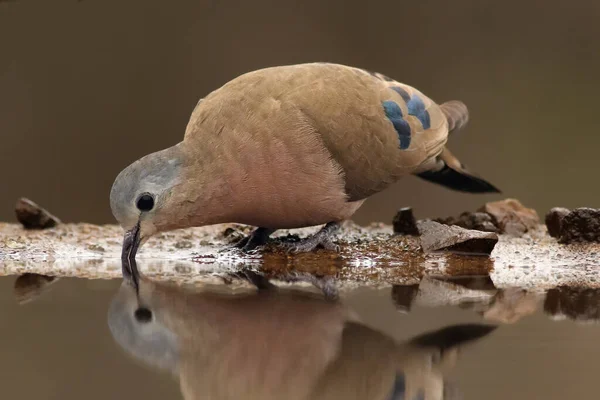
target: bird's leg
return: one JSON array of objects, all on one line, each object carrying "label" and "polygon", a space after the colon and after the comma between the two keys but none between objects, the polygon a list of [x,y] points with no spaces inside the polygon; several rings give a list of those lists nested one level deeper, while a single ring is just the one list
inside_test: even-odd
[{"label": "bird's leg", "polygon": [[242,251],[247,252],[255,249],[258,247],[266,244],[270,235],[276,230],[268,228],[260,227],[255,229],[251,234],[245,237],[235,244],[235,247],[242,249]]},{"label": "bird's leg", "polygon": [[288,252],[294,253],[309,252],[320,246],[328,250],[339,251],[339,247],[333,241],[333,235],[340,229],[340,222],[329,222],[317,232],[297,242],[283,245],[287,248]]}]

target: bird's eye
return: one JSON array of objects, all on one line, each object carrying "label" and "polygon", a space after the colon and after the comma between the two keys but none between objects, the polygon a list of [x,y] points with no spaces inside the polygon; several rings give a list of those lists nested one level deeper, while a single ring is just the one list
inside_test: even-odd
[{"label": "bird's eye", "polygon": [[153,196],[147,193],[143,193],[138,199],[136,203],[137,208],[141,211],[143,212],[152,210],[154,206],[154,200]]},{"label": "bird's eye", "polygon": [[152,317],[152,311],[147,308],[141,307],[137,309],[136,309],[134,313],[135,318],[138,322],[143,323],[147,323],[151,321]]}]

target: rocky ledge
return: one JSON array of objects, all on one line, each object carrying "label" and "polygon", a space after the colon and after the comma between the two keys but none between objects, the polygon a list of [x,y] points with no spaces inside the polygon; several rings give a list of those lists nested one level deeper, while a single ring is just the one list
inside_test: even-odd
[{"label": "rocky ledge", "polygon": [[[280,250],[277,242],[289,240],[315,232],[317,228],[278,232],[272,244],[257,252],[248,255],[232,248],[232,244],[250,231],[249,227],[233,224],[187,229],[156,235],[145,244],[138,255],[140,268],[147,277],[184,283],[191,282],[227,282],[241,267],[253,269],[272,279],[308,274],[322,277],[333,276],[342,285],[415,285],[425,276],[489,276],[498,288],[517,287],[544,290],[560,286],[600,288],[600,244],[588,240],[597,237],[590,234],[577,236],[577,243],[566,244],[550,236],[545,226],[540,224],[535,213],[511,199],[502,202],[490,203],[475,213],[466,213],[456,219],[416,221],[410,210],[402,209],[392,225],[374,224],[362,227],[347,221],[338,234],[339,253],[323,250],[302,254],[288,254]],[[57,277],[117,278],[121,275],[120,252],[123,231],[117,225],[65,224],[45,211],[38,211],[34,202],[20,201],[20,224],[0,223],[0,275],[38,274]],[[580,230],[596,227],[593,222],[582,223],[579,211],[573,218]],[[25,208],[41,216],[33,219],[22,212]],[[564,229],[569,220],[564,213],[559,230]],[[596,215],[586,210],[586,215]],[[37,219],[41,226],[34,226]]]}]

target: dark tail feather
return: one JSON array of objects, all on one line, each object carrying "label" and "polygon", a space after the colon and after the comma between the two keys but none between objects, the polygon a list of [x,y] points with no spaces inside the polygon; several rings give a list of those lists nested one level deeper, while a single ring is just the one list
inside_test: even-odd
[{"label": "dark tail feather", "polygon": [[437,157],[431,168],[416,174],[419,178],[441,185],[453,190],[472,193],[500,193],[500,190],[485,180],[474,175],[467,171],[465,167],[445,148],[442,153]]},{"label": "dark tail feather", "polygon": [[445,165],[440,171],[428,171],[416,175],[418,177],[433,183],[439,184],[453,190],[472,193],[501,193],[499,189],[483,179],[454,170]]}]

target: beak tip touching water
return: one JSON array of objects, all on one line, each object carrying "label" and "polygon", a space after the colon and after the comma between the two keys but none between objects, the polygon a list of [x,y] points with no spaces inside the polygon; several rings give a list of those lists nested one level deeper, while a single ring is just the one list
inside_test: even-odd
[{"label": "beak tip touching water", "polygon": [[121,257],[122,263],[122,270],[123,278],[132,284],[137,292],[139,284],[139,274],[135,258],[141,241],[139,231],[139,222],[135,227],[125,233],[123,240],[122,253]]}]

